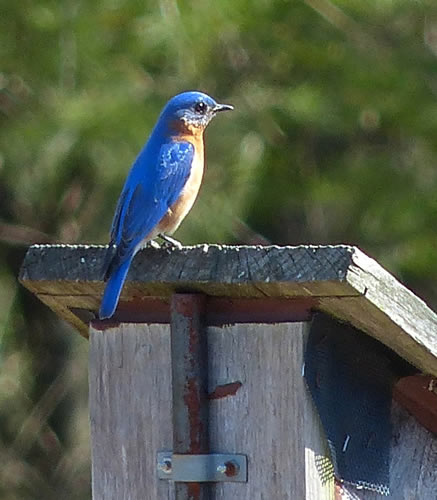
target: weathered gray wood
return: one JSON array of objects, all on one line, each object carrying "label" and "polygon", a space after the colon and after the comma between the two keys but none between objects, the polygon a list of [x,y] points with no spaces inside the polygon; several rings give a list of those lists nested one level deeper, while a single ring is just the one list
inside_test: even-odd
[{"label": "weathered gray wood", "polygon": [[392,412],[393,432],[392,437],[390,471],[390,495],[386,497],[364,490],[358,490],[352,486],[342,485],[344,494],[341,498],[360,500],[378,500],[385,498],[396,500],[435,500],[437,496],[437,437],[425,429],[404,409],[393,401]]},{"label": "weathered gray wood", "polygon": [[[253,282],[260,283],[262,287],[257,296],[263,296],[265,291],[270,295],[284,295],[280,289],[282,284],[285,292],[300,289],[292,283],[333,281],[344,282],[355,248],[343,245],[333,246],[290,246],[280,247],[209,245],[203,245],[159,249],[148,247],[139,252],[130,268],[128,280],[137,283],[141,289],[154,295],[170,295],[173,291],[174,284],[191,282],[205,285],[208,291],[214,284],[228,292],[231,284],[249,285],[241,291],[243,295],[254,296]],[[61,295],[65,295],[65,290],[56,285],[57,280],[68,286],[73,293],[79,290],[82,282],[87,282],[94,291],[100,292],[102,287],[102,266],[105,252],[107,247],[95,245],[35,245],[29,248],[19,278],[24,282],[41,282],[38,288],[39,293],[59,291]]]},{"label": "weathered gray wood", "polygon": [[[379,265],[356,248],[348,246],[250,247],[233,247],[213,245],[201,245],[179,249],[160,249],[148,248],[139,253],[134,261],[120,300],[125,302],[142,297],[156,297],[167,299],[182,286],[184,291],[199,292],[212,296],[235,298],[242,297],[257,298],[272,297],[293,298],[312,297],[317,299],[319,309],[351,324],[375,337],[426,373],[437,375],[437,315],[421,300],[404,287]],[[97,310],[104,284],[101,280],[101,268],[105,247],[91,246],[65,246],[34,246],[29,249],[20,276],[21,282],[64,318],[85,333],[88,326],[70,312],[71,307],[85,309],[93,312]]]},{"label": "weathered gray wood", "polygon": [[334,490],[334,471],[327,442],[320,419],[311,397],[307,397],[305,392],[303,413],[305,420],[305,453],[306,493],[306,499],[332,499]]},{"label": "weathered gray wood", "polygon": [[357,328],[371,335],[392,349],[405,359],[416,365],[424,371],[437,375],[437,315],[427,307],[425,303],[399,282],[375,261],[358,250],[352,255],[352,259],[347,275],[347,280],[356,290],[364,288],[365,292],[364,296],[358,297],[347,297],[340,299],[333,297],[325,297],[320,299],[320,309],[352,324]]},{"label": "weathered gray wood", "polygon": [[144,325],[124,324],[103,332],[90,328],[89,387],[92,457],[92,487],[94,500],[152,500],[172,498],[172,485],[168,482],[158,481],[156,471],[156,456],[158,451],[172,450],[170,335],[168,325]]},{"label": "weathered gray wood", "polygon": [[[211,397],[209,411],[210,451],[248,454],[248,483],[219,483],[211,485],[212,497],[216,500],[306,499],[319,500],[331,498],[332,483],[322,484],[315,463],[317,458],[326,454],[317,416],[302,378],[303,348],[307,329],[305,323],[284,323],[280,325],[240,325],[208,328],[208,374]],[[93,466],[93,493],[95,499],[116,500],[152,500],[172,498],[174,492],[169,482],[156,480],[155,461],[157,451],[172,450],[170,367],[170,336],[168,326],[123,325],[102,332],[91,329],[90,342],[90,401]],[[240,381],[227,395],[218,387]]]},{"label": "weathered gray wood", "polygon": [[393,403],[392,412],[393,425],[392,452],[390,475],[391,498],[398,500],[408,500],[412,498],[423,500],[434,500],[437,496],[437,437],[425,429],[410,415],[401,407],[397,403]]},{"label": "weathered gray wood", "polygon": [[318,457],[327,455],[317,416],[302,376],[303,352],[307,328],[306,323],[284,323],[275,325],[243,324],[219,328],[210,326],[208,336],[209,358],[209,383],[211,393],[219,386],[240,381],[242,385],[234,395],[212,400],[210,410],[210,437],[211,449],[218,452],[231,452],[247,454],[249,467],[249,483],[223,483],[215,486],[215,499],[232,500],[291,499],[324,500],[332,497],[333,483],[322,484],[315,462]]}]

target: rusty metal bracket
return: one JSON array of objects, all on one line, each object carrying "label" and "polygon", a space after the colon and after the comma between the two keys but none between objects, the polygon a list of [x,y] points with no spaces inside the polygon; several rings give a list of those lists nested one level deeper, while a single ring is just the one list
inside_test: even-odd
[{"label": "rusty metal bracket", "polygon": [[247,456],[240,454],[174,454],[171,452],[158,452],[157,461],[158,479],[165,479],[180,482],[247,482]]},{"label": "rusty metal bracket", "polygon": [[[171,307],[171,368],[172,390],[173,426],[173,455],[185,455],[206,454],[210,453],[209,444],[208,418],[209,402],[207,397],[208,379],[208,363],[207,336],[204,324],[206,305],[206,296],[199,294],[190,294],[176,293],[172,296]],[[204,482],[198,484],[194,481],[189,483],[176,481],[174,491],[174,500],[206,500],[210,498],[209,484]]]}]

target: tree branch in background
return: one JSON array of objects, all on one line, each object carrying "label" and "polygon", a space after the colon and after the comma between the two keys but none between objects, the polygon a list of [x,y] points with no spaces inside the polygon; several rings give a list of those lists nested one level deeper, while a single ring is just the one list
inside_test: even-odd
[{"label": "tree branch in background", "polygon": [[253,245],[259,245],[264,246],[272,244],[272,242],[260,234],[251,229],[241,218],[235,217],[233,221],[232,233],[236,240],[244,244]]},{"label": "tree branch in background", "polygon": [[30,227],[0,222],[0,242],[2,242],[14,245],[26,246],[37,243],[49,243],[54,241],[54,238],[43,232]]}]

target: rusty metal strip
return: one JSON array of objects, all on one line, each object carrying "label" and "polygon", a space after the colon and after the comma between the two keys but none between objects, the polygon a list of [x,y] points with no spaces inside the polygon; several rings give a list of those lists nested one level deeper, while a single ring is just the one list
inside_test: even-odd
[{"label": "rusty metal strip", "polygon": [[[207,373],[207,339],[204,324],[206,296],[198,294],[174,294],[171,303],[171,354],[172,376],[173,418],[173,454],[205,454],[209,452],[208,425]],[[209,496],[209,485],[205,483],[181,483],[175,482],[175,500],[206,500]]]}]

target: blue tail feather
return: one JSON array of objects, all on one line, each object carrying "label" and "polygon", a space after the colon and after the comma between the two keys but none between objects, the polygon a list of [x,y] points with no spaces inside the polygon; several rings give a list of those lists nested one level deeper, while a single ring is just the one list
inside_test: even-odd
[{"label": "blue tail feather", "polygon": [[117,268],[112,271],[106,285],[102,299],[99,314],[100,319],[110,318],[114,313],[117,307],[120,296],[133,256],[125,261]]}]

